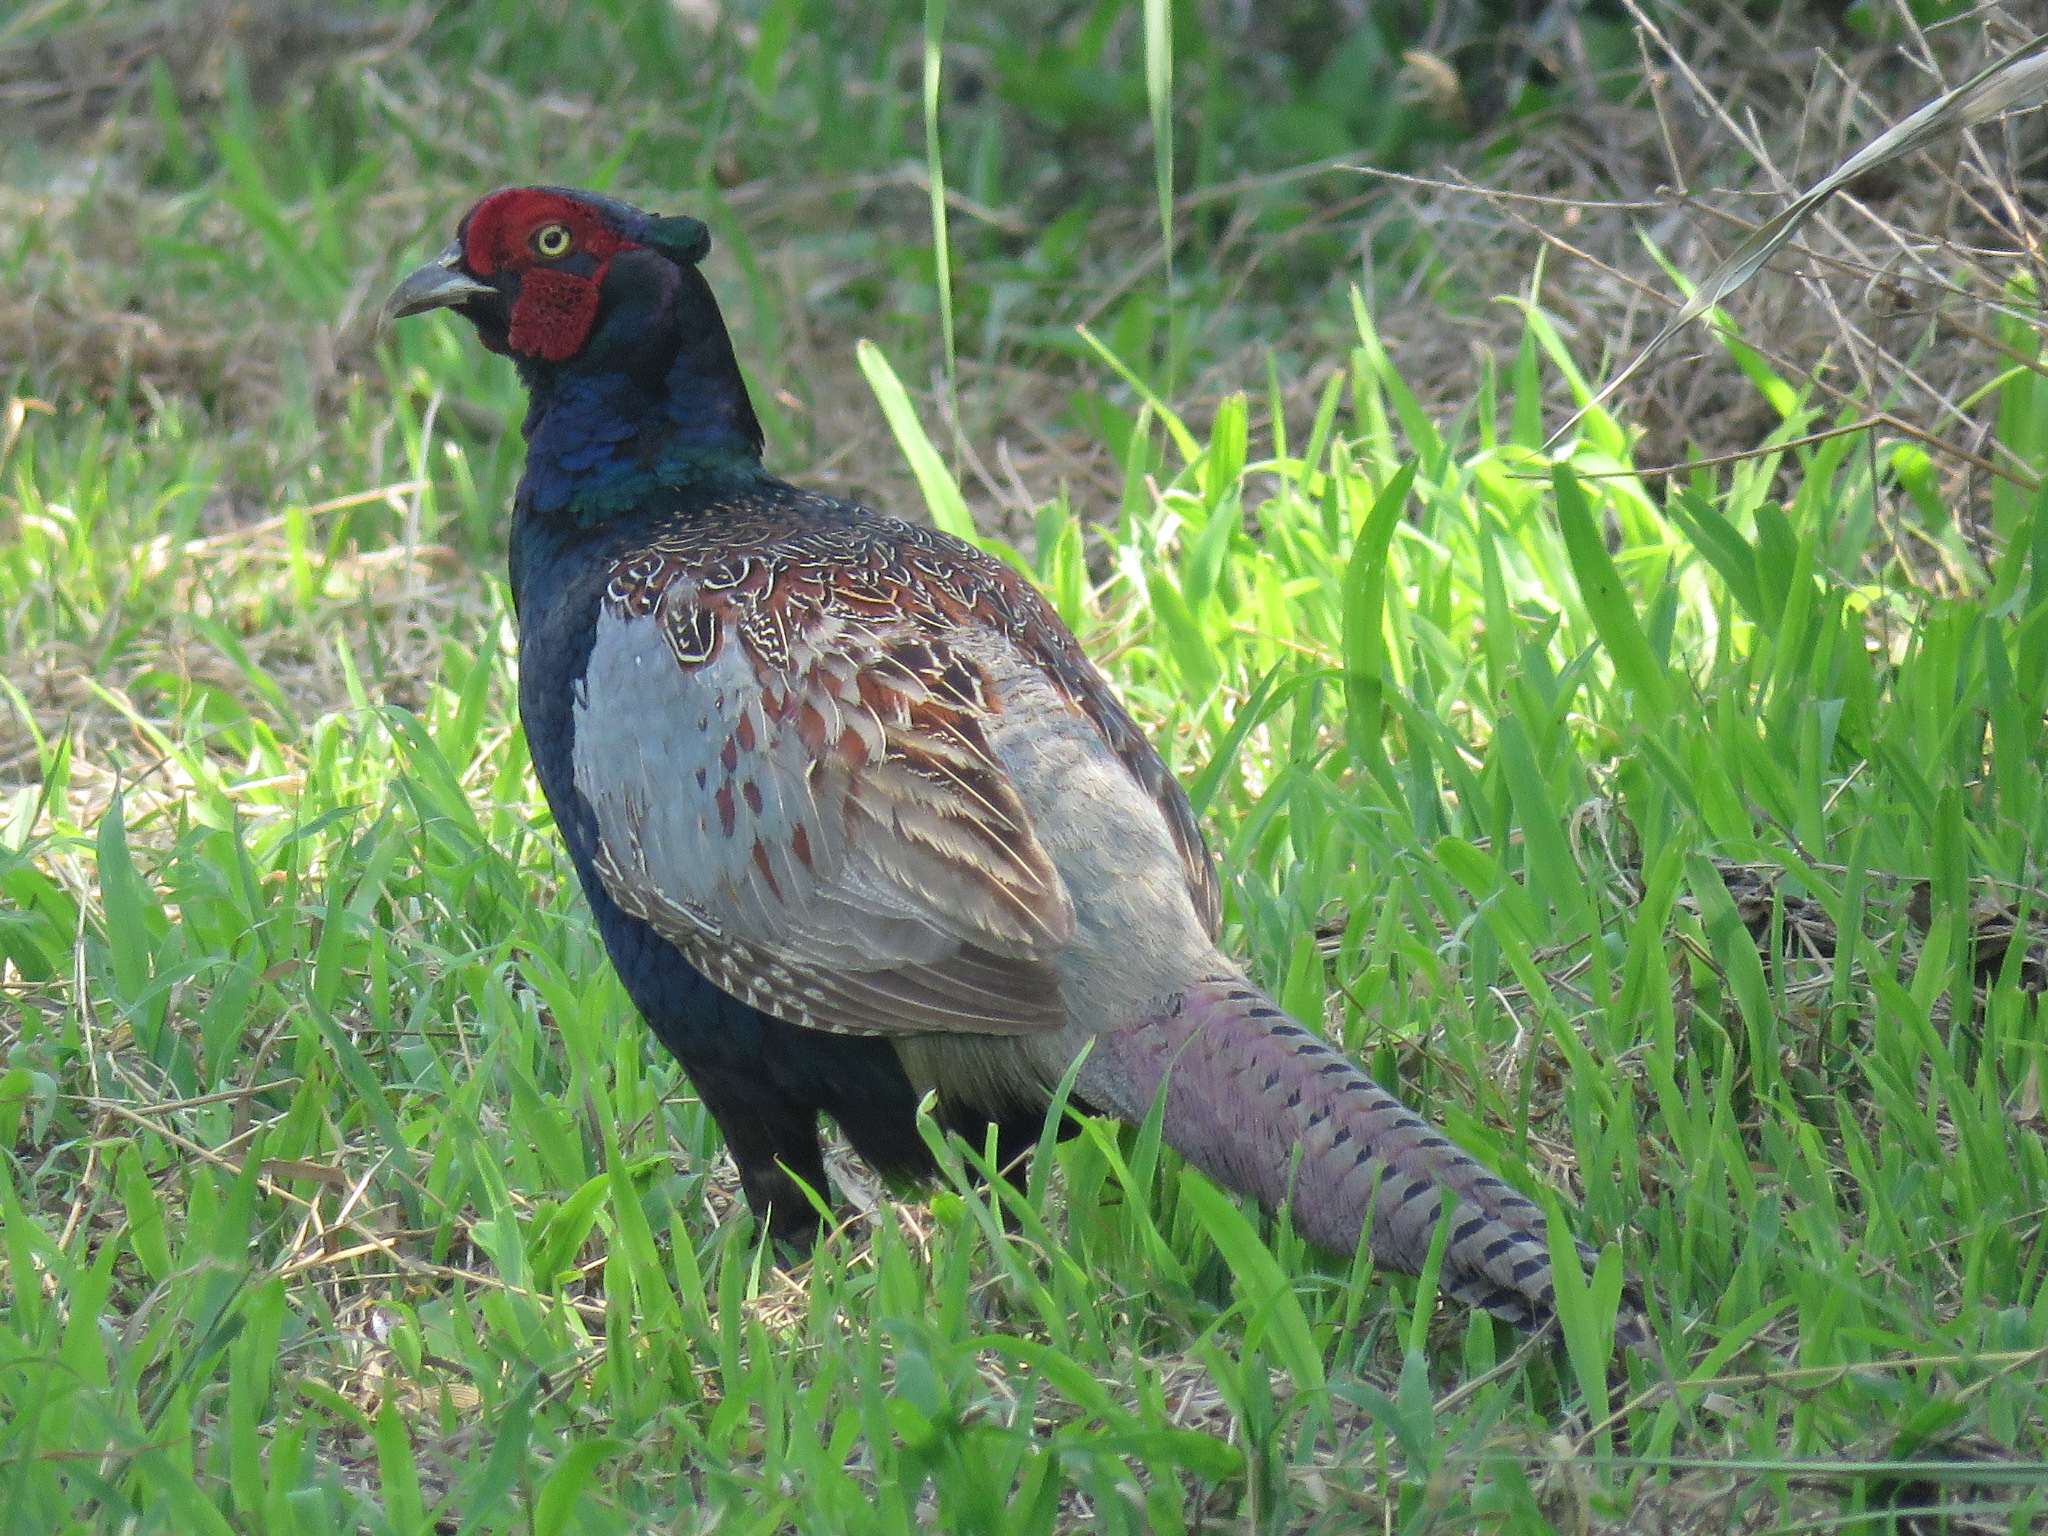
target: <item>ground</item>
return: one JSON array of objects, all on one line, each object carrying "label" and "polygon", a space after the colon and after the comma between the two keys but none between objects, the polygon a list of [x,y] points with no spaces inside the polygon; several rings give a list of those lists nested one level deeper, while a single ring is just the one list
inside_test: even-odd
[{"label": "ground", "polygon": [[[1999,7],[1092,4],[560,3],[412,7],[45,0],[0,19],[0,403],[0,1524],[28,1531],[1868,1531],[1945,1502],[1955,1531],[2039,1524],[2048,1315],[2038,871],[2048,673],[2048,396],[2039,387],[2040,120],[2004,120],[1856,183],[1740,296],[1578,420],[1572,415],[1751,226],[1880,128],[2025,36]],[[1095,1123],[993,1195],[956,1144],[937,1193],[890,1190],[836,1157],[844,1226],[808,1267],[778,1271],[755,1246],[713,1127],[624,1004],[534,791],[510,707],[517,660],[500,568],[520,400],[511,371],[443,318],[380,332],[380,298],[490,186],[538,178],[699,215],[780,472],[976,532],[1042,584],[1184,777],[1224,871],[1229,945],[1278,996],[1530,1191],[1605,1257],[1553,1339],[1533,1344],[1223,1201],[1147,1137]],[[1642,1285],[1657,1353],[1609,1351],[1623,1278]],[[1371,515],[1405,463],[1413,493]]]}]

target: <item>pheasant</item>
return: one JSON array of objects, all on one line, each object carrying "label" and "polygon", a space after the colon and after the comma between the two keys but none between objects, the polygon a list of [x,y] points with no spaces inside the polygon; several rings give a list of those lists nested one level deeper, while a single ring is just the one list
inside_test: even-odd
[{"label": "pheasant", "polygon": [[1540,1210],[1276,1006],[1217,947],[1221,898],[1210,858],[1183,791],[1051,608],[1019,574],[957,538],[783,483],[762,467],[762,433],[701,263],[707,227],[576,189],[525,187],[491,192],[465,215],[452,245],[401,281],[386,307],[392,318],[450,307],[515,364],[531,397],[509,549],[521,655],[519,706],[537,776],[624,987],[721,1128],[751,1207],[773,1237],[804,1252],[817,1231],[821,1112],[878,1173],[917,1180],[937,1172],[915,1119],[927,1091],[942,1124],[979,1144],[992,1126],[1004,1156],[1035,1142],[1057,1085],[1080,1054],[1075,1107],[1141,1122],[1162,1097],[1164,1139],[1211,1178],[1292,1218],[1313,1243],[1349,1254],[1365,1236],[1377,1264],[1416,1274],[1454,1196],[1440,1279],[1450,1294],[1527,1329],[1553,1315],[1553,1264]]}]

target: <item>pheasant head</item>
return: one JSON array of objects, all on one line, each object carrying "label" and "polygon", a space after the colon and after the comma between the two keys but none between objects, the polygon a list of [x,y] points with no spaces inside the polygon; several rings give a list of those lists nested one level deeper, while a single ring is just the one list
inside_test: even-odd
[{"label": "pheasant head", "polygon": [[465,214],[450,245],[401,281],[385,306],[390,319],[448,307],[473,325],[486,348],[514,359],[529,390],[529,482],[537,509],[604,515],[663,483],[678,484],[712,469],[752,466],[763,441],[720,311],[698,266],[711,245],[707,227],[696,218],[655,216],[598,193],[553,187],[516,187],[488,193]]}]

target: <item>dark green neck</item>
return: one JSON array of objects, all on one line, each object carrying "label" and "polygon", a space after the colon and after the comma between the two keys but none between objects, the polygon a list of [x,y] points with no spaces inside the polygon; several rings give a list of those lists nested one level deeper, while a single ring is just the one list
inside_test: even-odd
[{"label": "dark green neck", "polygon": [[699,271],[646,253],[646,260],[616,259],[605,288],[604,308],[588,344],[570,362],[521,361],[531,401],[524,427],[529,452],[520,497],[522,512],[587,527],[630,514],[662,490],[761,478],[762,435],[718,308]]}]

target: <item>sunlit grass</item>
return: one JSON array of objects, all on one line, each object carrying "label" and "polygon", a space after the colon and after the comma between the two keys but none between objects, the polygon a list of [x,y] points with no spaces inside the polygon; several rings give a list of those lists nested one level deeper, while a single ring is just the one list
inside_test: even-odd
[{"label": "sunlit grass", "polygon": [[[838,75],[796,5],[769,4],[709,96],[674,8],[610,6],[525,29],[517,6],[471,6],[341,104],[228,87],[219,122],[187,120],[172,81],[149,98],[159,176],[187,186],[124,246],[156,293],[250,324],[199,361],[270,349],[209,411],[81,372],[23,376],[0,428],[0,615],[10,759],[0,797],[0,1524],[25,1531],[310,1532],[1475,1530],[1814,1528],[1879,1506],[1896,1466],[2025,1530],[2042,1473],[2044,1273],[2038,848],[2047,837],[2048,520],[2036,495],[2001,489],[1989,541],[1933,514],[1907,446],[1847,436],[1665,483],[1632,474],[1632,425],[1595,411],[1555,462],[1542,456],[1547,402],[1588,392],[1555,317],[1530,305],[1521,346],[1462,413],[1428,405],[1339,284],[1311,411],[1279,364],[1185,415],[1164,388],[1213,276],[1184,255],[1083,336],[1061,327],[1119,495],[1031,485],[1036,512],[1000,524],[961,490],[950,432],[914,388],[932,362],[929,252],[870,284],[877,394],[839,402],[910,497],[1024,566],[1107,668],[1190,789],[1224,869],[1229,944],[1278,995],[1530,1192],[1564,1191],[1557,1222],[1607,1254],[1556,1343],[1535,1348],[1399,1278],[1328,1259],[1185,1171],[1155,1137],[1100,1125],[1039,1154],[1024,1192],[978,1179],[978,1149],[942,1145],[946,1187],[904,1200],[841,1160],[846,1226],[802,1273],[778,1273],[754,1247],[713,1129],[607,969],[513,729],[514,628],[492,551],[519,458],[512,374],[440,320],[376,338],[357,325],[410,250],[438,245],[449,209],[388,182],[394,158],[451,192],[544,165],[581,182],[708,146],[651,112],[609,124],[442,80],[451,60],[600,94],[603,60],[644,59],[647,102],[669,90],[838,176],[925,153],[914,90],[886,110],[828,86],[888,76],[885,41]],[[703,165],[701,186],[761,397],[789,385],[776,463],[831,455],[782,349],[802,320]],[[1059,111],[1152,115],[1145,33],[1081,34],[1007,66]],[[961,351],[1004,329],[1002,282],[1079,283],[1071,230],[1037,230],[1006,278],[955,214]],[[1620,1267],[1643,1284],[1665,1362],[1605,1356]],[[1997,429],[2019,463],[2046,470],[2035,372],[1999,383]],[[1782,442],[1838,423],[1748,354]],[[966,124],[946,182],[986,209],[1000,176]],[[10,259],[97,284],[106,270],[21,234]],[[1130,171],[1134,228],[1170,218],[1157,160]],[[930,7],[901,6],[889,26],[921,51]],[[1174,22],[1183,71],[1208,43]]]}]

